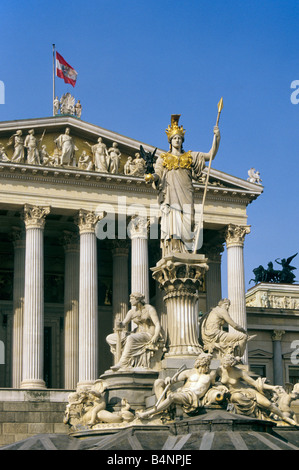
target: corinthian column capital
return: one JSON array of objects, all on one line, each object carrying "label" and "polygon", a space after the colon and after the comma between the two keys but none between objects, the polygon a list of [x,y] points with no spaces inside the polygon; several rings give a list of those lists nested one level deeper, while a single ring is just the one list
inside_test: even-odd
[{"label": "corinthian column capital", "polygon": [[150,225],[150,220],[145,216],[144,216],[135,215],[131,217],[131,220],[128,226],[128,234],[131,239],[134,238],[147,238],[148,234],[148,230]]},{"label": "corinthian column capital", "polygon": [[97,214],[95,212],[86,210],[80,209],[78,216],[77,216],[75,221],[77,224],[79,228],[80,235],[84,233],[94,233],[95,231],[96,225],[105,215],[105,213]]},{"label": "corinthian column capital", "polygon": [[271,336],[273,342],[274,341],[281,341],[282,339],[282,337],[285,333],[285,331],[281,330],[274,330]]},{"label": "corinthian column capital", "polygon": [[244,243],[245,235],[249,233],[250,233],[250,226],[243,226],[231,224],[229,224],[226,229],[225,234],[225,236],[227,247],[234,246],[239,246],[243,247]]},{"label": "corinthian column capital", "polygon": [[50,213],[50,206],[43,207],[41,206],[36,206],[28,204],[24,204],[24,214],[23,216],[26,228],[26,229],[31,228],[36,228],[43,229],[45,224],[45,220],[46,216]]}]

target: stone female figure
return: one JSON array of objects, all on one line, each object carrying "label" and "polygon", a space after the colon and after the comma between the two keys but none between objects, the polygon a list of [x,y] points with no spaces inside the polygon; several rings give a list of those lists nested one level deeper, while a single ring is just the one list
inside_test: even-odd
[{"label": "stone female figure", "polygon": [[109,171],[110,157],[109,157],[106,145],[102,142],[102,138],[100,136],[98,139],[98,143],[93,145],[92,145],[87,142],[85,142],[91,149],[94,159],[95,170],[99,172],[106,173]]},{"label": "stone female figure", "polygon": [[[118,363],[110,368],[115,371],[122,368],[127,369],[133,367],[142,367],[149,368],[151,355],[154,351],[158,350],[158,343],[161,336],[161,325],[156,311],[154,307],[145,303],[144,295],[137,293],[133,293],[130,297],[131,307],[123,321],[119,323],[119,327],[123,328],[132,322],[137,326],[132,332],[123,332],[121,336],[122,347],[123,347],[120,359]],[[116,347],[118,339],[116,332],[107,336],[106,340],[113,351]]]},{"label": "stone female figure", "polygon": [[160,206],[161,216],[161,236],[163,256],[175,252],[187,252],[192,249],[192,244],[194,236],[194,191],[192,179],[198,179],[202,174],[206,162],[214,159],[218,150],[220,139],[220,134],[218,126],[214,126],[214,138],[212,146],[208,153],[188,151],[184,153],[183,146],[185,130],[178,125],[180,115],[172,115],[171,119],[171,123],[166,130],[170,147],[169,152],[161,154],[157,159],[154,173],[145,175],[146,182],[153,182],[153,185],[159,192],[158,202]]},{"label": "stone female figure", "polygon": [[16,134],[14,134],[9,140],[7,146],[14,144],[14,152],[12,156],[11,161],[15,163],[24,163],[25,152],[24,151],[24,141],[22,135],[22,131],[17,129]]},{"label": "stone female figure", "polygon": [[221,361],[220,374],[221,383],[229,389],[230,395],[230,401],[234,407],[234,411],[238,414],[242,414],[262,419],[270,419],[269,417],[271,413],[277,416],[290,425],[298,425],[295,421],[287,416],[276,406],[268,399],[265,392],[275,392],[276,387],[265,383],[266,379],[262,378],[255,380],[250,376],[246,370],[237,366],[239,358],[229,355],[224,355]]}]

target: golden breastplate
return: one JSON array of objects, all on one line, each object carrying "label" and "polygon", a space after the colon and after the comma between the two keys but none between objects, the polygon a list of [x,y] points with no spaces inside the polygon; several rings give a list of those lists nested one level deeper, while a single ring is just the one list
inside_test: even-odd
[{"label": "golden breastplate", "polygon": [[176,156],[170,153],[165,153],[160,155],[163,161],[163,166],[168,170],[177,169],[179,168],[190,169],[192,164],[192,158],[191,151],[189,151],[179,156]]}]

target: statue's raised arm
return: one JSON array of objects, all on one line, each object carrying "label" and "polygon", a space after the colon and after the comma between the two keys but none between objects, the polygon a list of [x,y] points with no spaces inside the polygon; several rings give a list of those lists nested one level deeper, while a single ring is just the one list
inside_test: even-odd
[{"label": "statue's raised arm", "polygon": [[220,131],[218,126],[214,126],[213,133],[214,131],[214,136],[212,144],[210,151],[206,153],[202,152],[193,152],[191,153],[196,155],[199,154],[203,156],[206,162],[214,159],[217,153],[219,148],[220,140],[221,136],[220,135]]}]

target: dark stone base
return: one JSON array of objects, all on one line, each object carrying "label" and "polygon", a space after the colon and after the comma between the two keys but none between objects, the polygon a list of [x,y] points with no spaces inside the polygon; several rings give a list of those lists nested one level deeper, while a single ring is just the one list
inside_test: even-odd
[{"label": "dark stone base", "polygon": [[174,454],[174,452],[184,453],[192,451],[205,450],[299,450],[299,429],[294,427],[278,427],[274,423],[233,414],[219,409],[206,409],[201,415],[179,419],[162,425],[140,424],[129,424],[127,428],[114,433],[108,430],[103,434],[102,430],[88,431],[71,435],[57,435],[49,434],[37,435],[29,439],[17,442],[11,445],[4,447],[0,450],[20,450],[24,449],[39,450],[84,450],[121,451],[134,451],[134,455],[140,455],[137,451],[163,451],[165,456]]},{"label": "dark stone base", "polygon": [[127,399],[128,402],[133,410],[144,408],[146,407],[146,398],[152,395],[153,385],[159,375],[158,371],[134,368],[132,371],[128,370],[123,370],[113,371],[109,370],[99,377],[108,384],[107,397],[107,409],[119,410],[123,398]]}]

